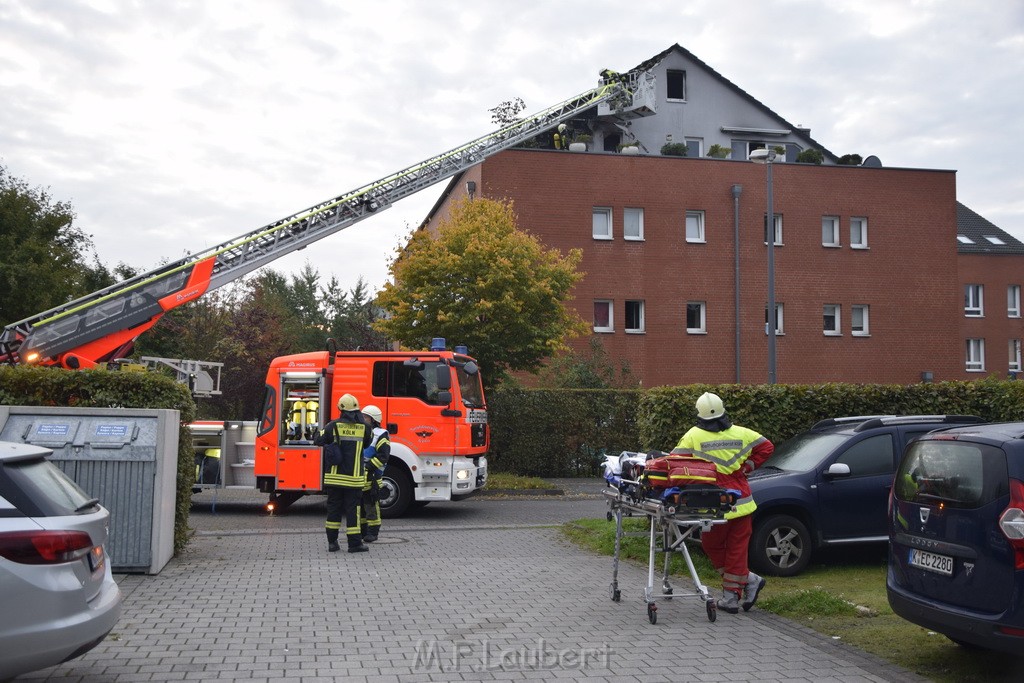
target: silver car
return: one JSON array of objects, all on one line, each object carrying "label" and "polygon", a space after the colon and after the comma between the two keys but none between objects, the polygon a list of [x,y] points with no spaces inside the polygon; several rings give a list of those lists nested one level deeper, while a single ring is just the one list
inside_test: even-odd
[{"label": "silver car", "polygon": [[112,576],[106,549],[110,513],[47,459],[52,451],[36,446],[0,441],[0,631],[0,680],[54,665],[79,657],[103,640],[117,622],[121,611],[121,593]]}]

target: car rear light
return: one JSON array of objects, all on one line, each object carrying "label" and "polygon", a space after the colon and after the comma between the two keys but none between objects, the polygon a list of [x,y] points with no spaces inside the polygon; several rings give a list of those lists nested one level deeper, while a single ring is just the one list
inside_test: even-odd
[{"label": "car rear light", "polygon": [[999,520],[999,526],[1015,551],[1015,569],[1024,571],[1024,483],[1018,480],[1009,479],[1010,499],[1008,507],[1003,512]]},{"label": "car rear light", "polygon": [[998,626],[997,630],[1007,635],[1015,636],[1020,637],[1024,637],[1024,629],[1011,627],[1007,626]]},{"label": "car rear light", "polygon": [[39,530],[0,533],[0,555],[6,559],[20,564],[41,565],[73,562],[88,555],[94,546],[89,534],[83,531],[61,531]]}]

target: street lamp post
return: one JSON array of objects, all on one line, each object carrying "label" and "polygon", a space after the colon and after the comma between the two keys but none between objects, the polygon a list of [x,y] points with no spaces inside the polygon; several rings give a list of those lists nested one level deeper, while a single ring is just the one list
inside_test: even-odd
[{"label": "street lamp post", "polygon": [[773,163],[777,155],[775,150],[763,148],[752,151],[748,157],[752,162],[766,164],[767,180],[767,212],[766,225],[768,294],[767,312],[768,360],[768,384],[776,384],[776,318],[774,256],[775,237],[773,205]]}]

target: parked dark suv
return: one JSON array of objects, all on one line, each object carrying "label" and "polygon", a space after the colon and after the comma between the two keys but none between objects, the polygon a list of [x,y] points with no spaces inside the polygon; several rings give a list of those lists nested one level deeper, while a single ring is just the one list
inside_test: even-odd
[{"label": "parked dark suv", "polygon": [[885,543],[888,539],[886,520],[887,503],[896,467],[906,443],[933,430],[958,425],[983,423],[980,417],[931,415],[927,416],[864,416],[833,418],[819,422],[809,430],[779,445],[773,455],[748,478],[757,507],[753,519],[753,532],[749,549],[749,561],[757,571],[771,575],[792,576],[804,570],[816,549],[828,546],[864,543]]},{"label": "parked dark suv", "polygon": [[887,579],[888,600],[894,611],[906,620],[944,634],[959,644],[1024,655],[1024,422],[959,428],[921,437],[907,448],[896,475],[889,515],[890,546]]}]

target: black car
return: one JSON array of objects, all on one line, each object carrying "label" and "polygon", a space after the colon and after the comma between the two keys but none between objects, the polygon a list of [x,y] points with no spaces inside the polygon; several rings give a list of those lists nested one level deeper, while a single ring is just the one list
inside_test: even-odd
[{"label": "black car", "polygon": [[908,447],[896,474],[888,523],[890,536],[887,588],[888,600],[895,613],[916,624],[941,633],[960,644],[1024,656],[1024,422],[961,428],[924,436]]},{"label": "black car", "polygon": [[749,550],[749,562],[758,572],[781,576],[796,575],[805,569],[814,551],[822,547],[866,543],[888,542],[887,503],[896,467],[906,443],[933,430],[959,425],[984,423],[981,418],[971,416],[921,415],[915,416],[860,416],[827,419],[778,446],[772,456],[748,478],[757,507],[753,517],[753,530]]}]

